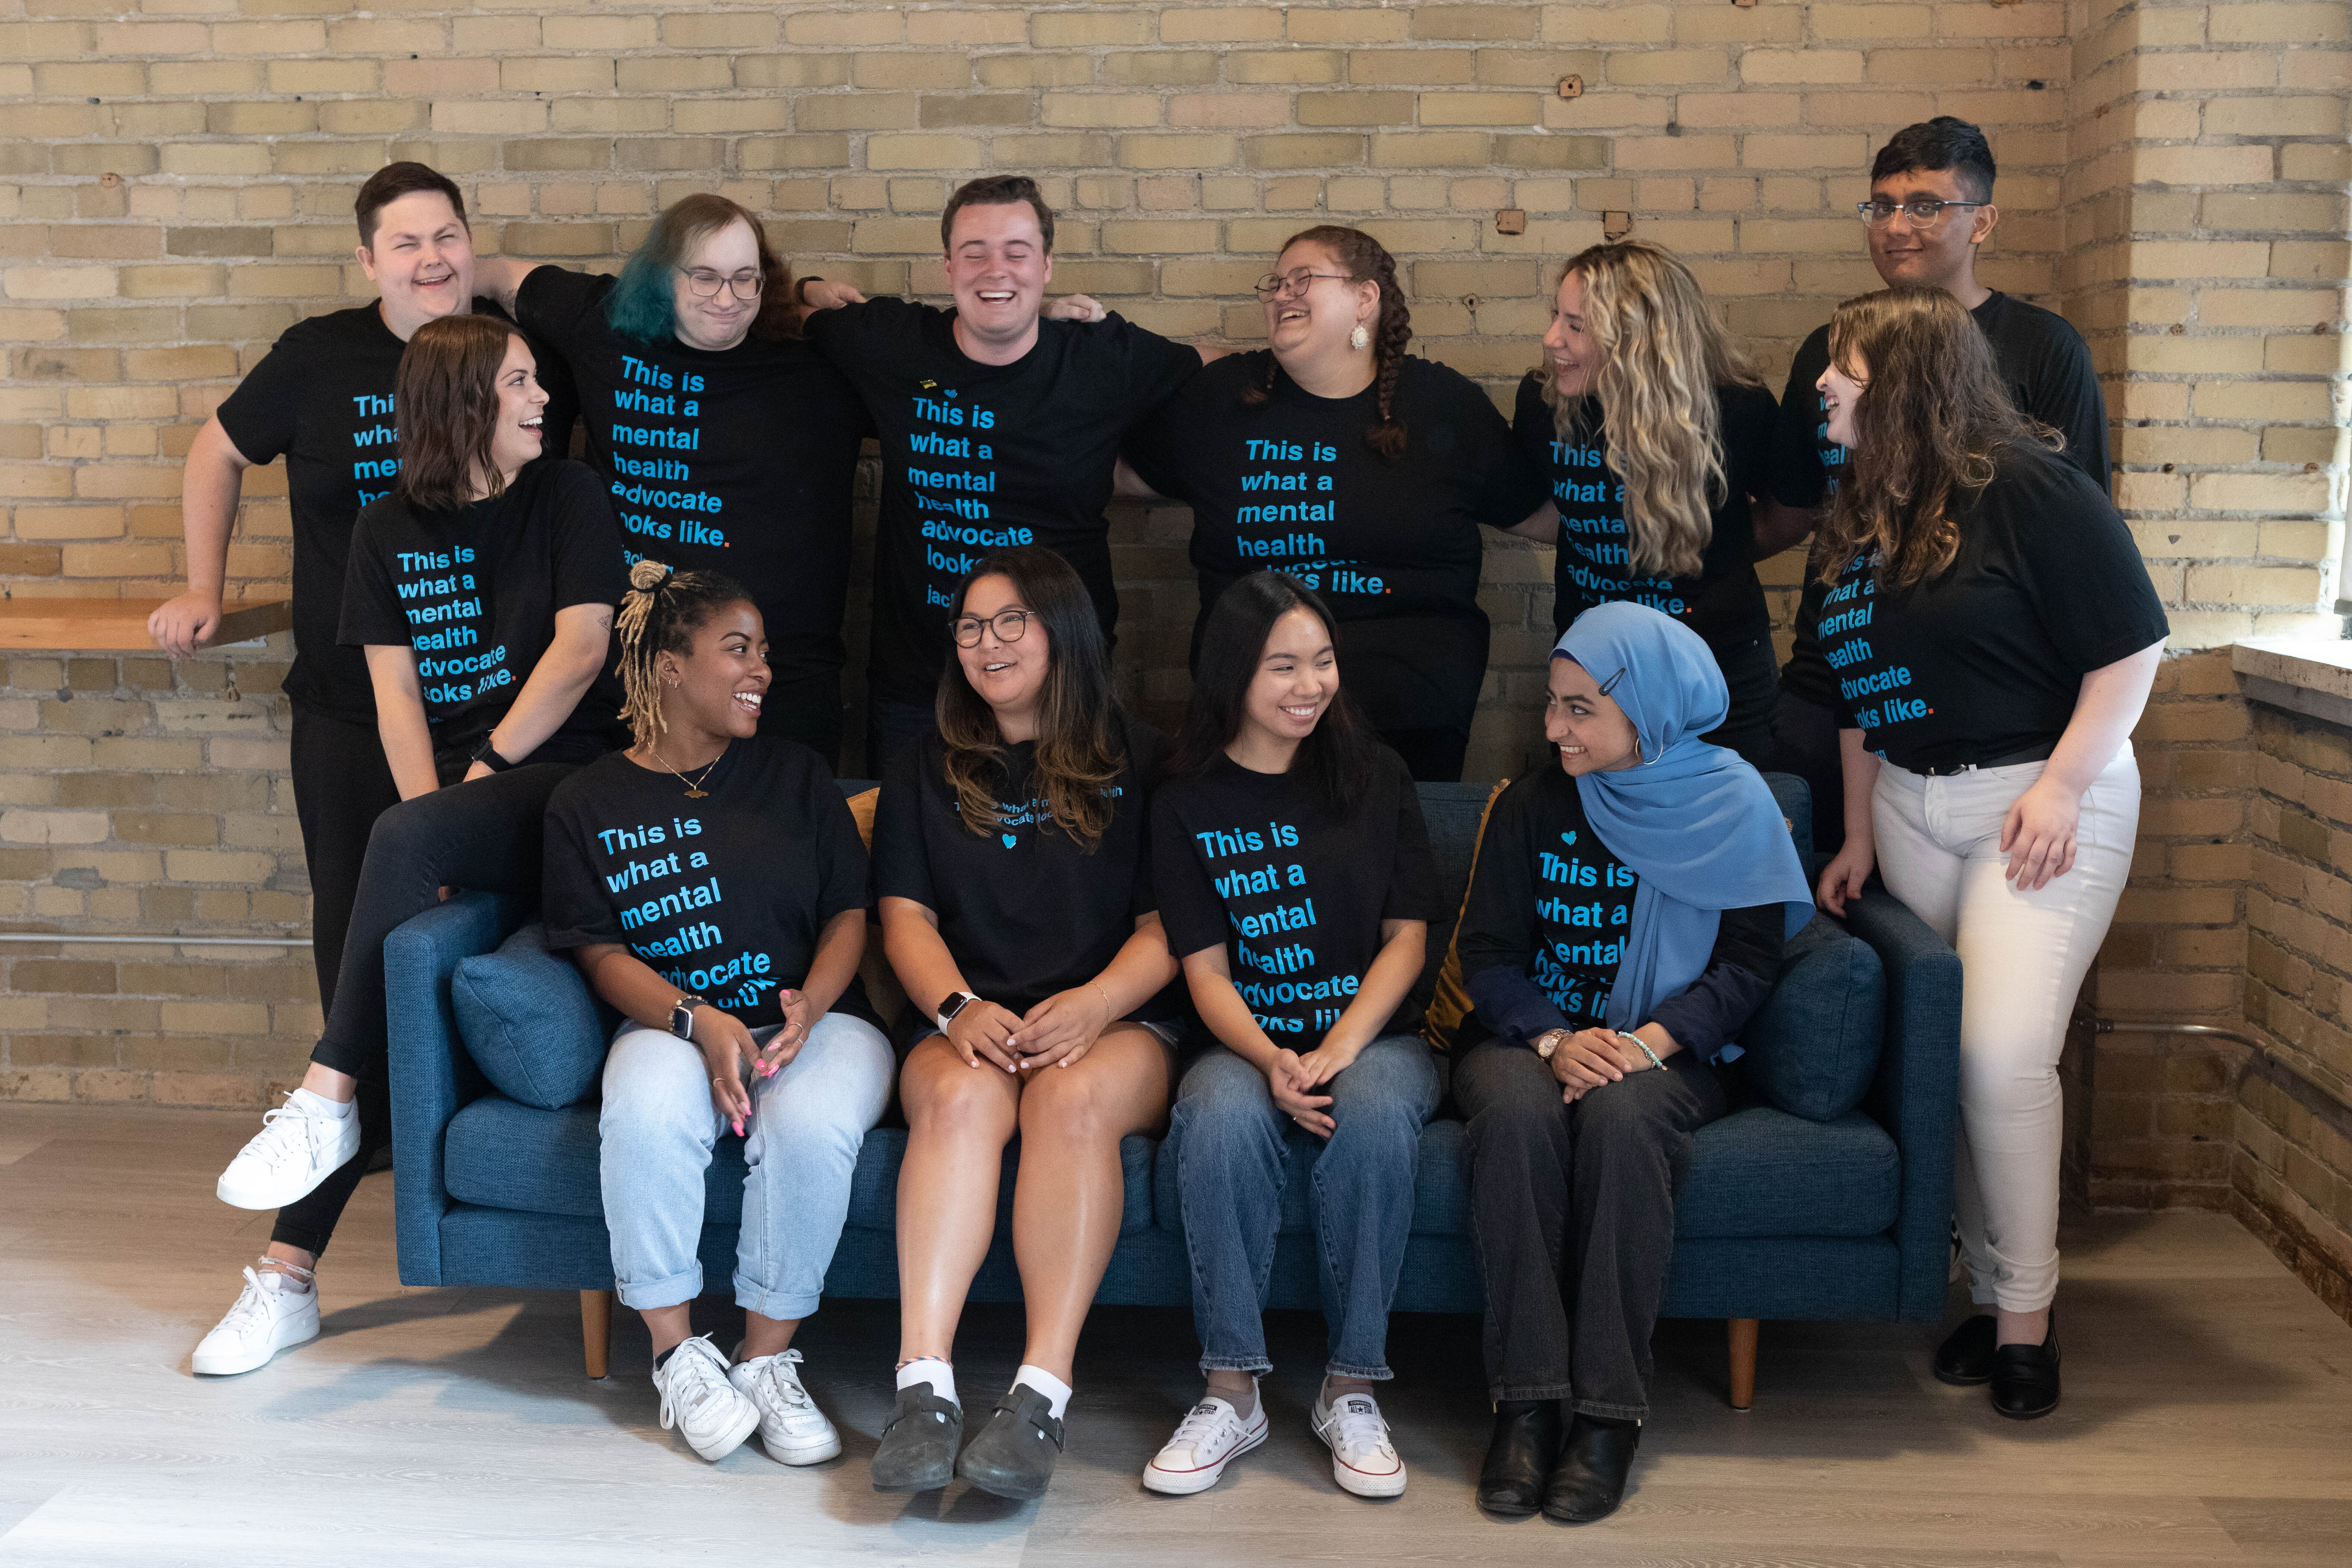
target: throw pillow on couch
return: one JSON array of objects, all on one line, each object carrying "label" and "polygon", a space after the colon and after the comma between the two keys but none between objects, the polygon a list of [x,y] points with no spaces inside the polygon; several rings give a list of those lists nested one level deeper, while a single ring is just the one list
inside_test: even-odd
[{"label": "throw pillow on couch", "polygon": [[561,1110],[586,1098],[595,1084],[620,1016],[598,1003],[568,957],[548,951],[543,925],[535,921],[518,929],[495,952],[467,957],[457,963],[450,984],[453,1008],[470,1055],[495,1088],[510,1100],[543,1110]]}]

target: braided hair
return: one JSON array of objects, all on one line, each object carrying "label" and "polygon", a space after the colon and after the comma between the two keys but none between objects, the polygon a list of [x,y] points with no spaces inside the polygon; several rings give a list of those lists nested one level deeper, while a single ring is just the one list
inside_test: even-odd
[{"label": "braided hair", "polygon": [[667,563],[648,559],[636,562],[629,570],[630,591],[624,595],[614,624],[620,647],[619,665],[625,699],[620,716],[630,723],[636,743],[649,748],[657,742],[664,730],[656,664],[659,653],[690,654],[694,636],[716,611],[732,603],[749,602],[750,596],[736,581],[713,570],[677,572]]},{"label": "braided hair", "polygon": [[[1357,228],[1320,224],[1293,235],[1278,255],[1304,243],[1323,247],[1353,282],[1375,281],[1380,289],[1380,306],[1371,330],[1378,417],[1365,431],[1366,445],[1383,458],[1393,458],[1403,453],[1407,428],[1394,412],[1394,395],[1403,356],[1412,338],[1409,309],[1397,278],[1395,259],[1376,238]],[[1243,391],[1242,401],[1245,406],[1261,406],[1269,400],[1283,374],[1278,361],[1269,353],[1264,375]]]}]

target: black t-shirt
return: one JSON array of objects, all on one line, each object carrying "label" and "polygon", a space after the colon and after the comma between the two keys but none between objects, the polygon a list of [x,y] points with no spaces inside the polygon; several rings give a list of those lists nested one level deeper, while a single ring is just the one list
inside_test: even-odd
[{"label": "black t-shirt", "polygon": [[[549,798],[544,826],[542,913],[551,949],[619,942],[670,983],[756,1028],[782,1022],[778,992],[803,987],[826,923],[864,905],[866,857],[854,819],[832,775],[814,751],[780,736],[735,740],[700,782],[709,798],[689,801],[678,778],[613,752],[563,779]],[[855,978],[833,1008],[874,1021],[861,985]]]},{"label": "black t-shirt", "polygon": [[517,295],[518,317],[565,357],[581,389],[589,461],[608,484],[628,563],[648,556],[683,569],[716,569],[741,583],[761,610],[779,685],[837,670],[845,663],[842,628],[850,568],[853,482],[861,442],[873,427],[850,384],[804,342],[749,339],[729,351],[699,351],[671,338],[652,345],[617,335],[605,316],[614,279],[545,265],[529,274]]},{"label": "black t-shirt", "polygon": [[[388,491],[398,463],[394,399],[397,365],[406,344],[384,324],[378,306],[371,304],[304,320],[289,328],[215,412],[238,454],[257,466],[285,456],[293,548],[292,607],[296,658],[283,682],[289,696],[313,708],[366,722],[374,715],[373,696],[362,655],[338,644],[338,627],[352,526],[362,507]],[[551,396],[543,416],[546,451],[559,456],[565,450],[577,405],[561,360],[534,345],[541,383]],[[473,312],[505,319],[495,301],[476,297]]]},{"label": "black t-shirt", "polygon": [[1754,564],[1755,540],[1749,497],[1763,494],[1777,410],[1770,393],[1760,387],[1729,384],[1717,388],[1727,498],[1712,511],[1712,529],[1697,576],[1679,579],[1631,577],[1622,481],[1606,465],[1607,443],[1597,398],[1587,397],[1578,414],[1577,438],[1562,438],[1535,374],[1529,374],[1519,385],[1513,429],[1523,458],[1544,475],[1559,516],[1560,536],[1555,557],[1554,631],[1562,633],[1582,611],[1602,603],[1628,600],[1655,608],[1684,622],[1718,650],[1735,649],[1769,635],[1769,616]]},{"label": "black t-shirt", "polygon": [[[2059,430],[2065,439],[2063,456],[2089,478],[2103,496],[2109,492],[2110,468],[2106,411],[2087,346],[2074,328],[2060,316],[1995,290],[1970,313],[1991,347],[2002,379],[2020,411]],[[1803,509],[1819,508],[1832,493],[1847,451],[1829,439],[1817,382],[1828,364],[1828,327],[1824,324],[1805,340],[1795,356],[1780,409],[1771,458],[1770,490],[1782,504]],[[1827,589],[1810,574],[1795,620],[1792,657],[1782,676],[1782,687],[1800,699],[1832,708],[1840,705],[1835,675],[1822,660],[1813,633]]]},{"label": "black t-shirt", "polygon": [[964,356],[953,339],[953,313],[906,300],[886,299],[809,314],[807,338],[855,385],[878,428],[882,477],[874,577],[868,679],[871,694],[896,702],[929,703],[950,647],[945,623],[956,591],[978,560],[995,550],[1034,543],[1059,552],[1085,582],[1106,632],[1116,628],[1118,605],[1105,517],[1119,442],[1125,432],[1201,368],[1198,353],[1113,316],[1097,325],[1043,321],[1031,353],[1008,365],[983,365]]},{"label": "black t-shirt", "polygon": [[[471,750],[504,716],[554,637],[556,612],[577,605],[614,605],[626,587],[611,507],[593,471],[569,458],[541,458],[525,466],[503,494],[453,512],[419,512],[394,493],[370,501],[353,530],[339,637],[344,647],[407,645],[415,650],[425,708],[437,754]],[[533,759],[598,753],[620,741],[617,685],[607,669]]]},{"label": "black t-shirt", "polygon": [[1190,552],[1200,586],[1192,658],[1215,599],[1239,576],[1270,568],[1292,573],[1322,594],[1340,621],[1340,660],[1352,699],[1377,730],[1468,726],[1487,661],[1488,622],[1476,599],[1482,560],[1481,524],[1507,530],[1541,500],[1535,475],[1513,460],[1509,429],[1483,390],[1444,365],[1411,356],[1402,360],[1391,407],[1407,429],[1405,452],[1388,460],[1368,447],[1363,433],[1378,418],[1376,389],[1338,400],[1314,396],[1282,374],[1265,405],[1244,405],[1243,392],[1263,383],[1272,354],[1263,351],[1226,357],[1206,367],[1129,437],[1126,456],[1151,487],[1195,509]]},{"label": "black t-shirt", "polygon": [[[1164,740],[1147,724],[1122,717],[1118,725],[1127,761],[1113,784],[1111,823],[1091,853],[1053,823],[1050,805],[1034,786],[1034,742],[1007,747],[1004,779],[996,805],[999,826],[979,834],[966,826],[945,775],[945,742],[934,731],[901,757],[882,784],[874,826],[871,896],[910,899],[938,915],[940,933],[972,993],[1021,1015],[1047,996],[1085,984],[1105,970],[1134,932],[1136,920],[1156,909],[1147,824],[1150,793],[1165,755]],[[1184,1005],[1180,981],[1137,1009],[1131,1016],[1159,1023],[1181,1017]]]},{"label": "black t-shirt", "polygon": [[[1207,772],[1165,784],[1153,800],[1153,867],[1171,950],[1178,958],[1224,944],[1234,985],[1276,1045],[1310,1050],[1345,1011],[1381,946],[1381,925],[1384,920],[1433,921],[1439,915],[1434,862],[1414,783],[1397,753],[1381,747],[1346,817],[1337,820],[1314,804],[1296,776],[1255,773],[1221,755]],[[1417,1027],[1422,1009],[1409,998],[1390,1018],[1382,1033]]]},{"label": "black t-shirt", "polygon": [[2083,676],[2165,639],[2168,623],[2134,542],[2113,506],[2077,468],[2042,447],[2011,444],[1998,453],[1996,478],[1958,511],[1959,552],[1951,567],[1906,589],[1878,584],[1874,555],[1857,556],[1828,595],[1818,629],[1822,657],[1837,679],[1843,727],[1864,730],[1866,745],[1899,766],[1913,769],[1996,760],[2058,742],[2074,712]]}]

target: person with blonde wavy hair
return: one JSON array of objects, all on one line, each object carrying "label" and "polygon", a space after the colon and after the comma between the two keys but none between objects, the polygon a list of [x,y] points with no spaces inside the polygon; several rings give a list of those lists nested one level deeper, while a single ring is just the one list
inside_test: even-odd
[{"label": "person with blonde wavy hair", "polygon": [[1728,719],[1706,739],[1757,763],[1767,746],[1776,685],[1769,616],[1754,564],[1758,547],[1750,502],[1767,496],[1767,466],[1778,405],[1747,356],[1713,316],[1691,270],[1664,247],[1637,238],[1591,247],[1569,260],[1556,293],[1543,363],[1521,381],[1513,426],[1522,453],[1544,472],[1551,493],[1528,522],[1554,521],[1556,634],[1597,604],[1629,600],[1666,613],[1700,634],[1715,655],[1732,693]]}]

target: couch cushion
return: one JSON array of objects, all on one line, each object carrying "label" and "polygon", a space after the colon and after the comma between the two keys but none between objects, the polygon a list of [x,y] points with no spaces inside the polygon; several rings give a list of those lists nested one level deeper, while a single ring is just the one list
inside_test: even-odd
[{"label": "couch cushion", "polygon": [[580,1101],[597,1080],[612,1030],[574,965],[546,949],[543,925],[535,921],[519,929],[493,952],[467,957],[457,965],[451,983],[452,1005],[469,1052],[488,1079],[506,1096],[523,1104],[553,1110]]},{"label": "couch cushion", "polygon": [[1750,1092],[1779,1110],[1815,1121],[1831,1122],[1855,1110],[1876,1076],[1885,1024],[1885,980],[1876,952],[1825,916],[1817,913],[1787,948],[1781,974],[1769,997],[1739,1036],[1748,1051],[1741,1063]]},{"label": "couch cushion", "polygon": [[1864,1237],[1885,1234],[1895,1221],[1900,1186],[1899,1152],[1889,1134],[1868,1116],[1854,1111],[1824,1123],[1806,1121],[1769,1107],[1754,1106],[1713,1122],[1696,1133],[1689,1173],[1676,1205],[1676,1236],[1685,1237]]}]

